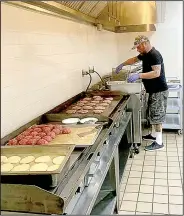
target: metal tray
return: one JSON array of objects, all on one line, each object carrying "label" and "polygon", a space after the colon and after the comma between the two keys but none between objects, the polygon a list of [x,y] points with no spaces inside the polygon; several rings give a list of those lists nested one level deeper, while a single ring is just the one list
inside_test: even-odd
[{"label": "metal tray", "polygon": [[[47,155],[51,157],[51,161],[46,165],[51,165],[52,163],[52,158],[59,156],[65,156],[65,158],[63,162],[62,162],[57,170],[51,171],[18,171],[20,172],[13,171],[5,172],[1,172],[1,175],[35,175],[46,174],[44,175],[53,174],[57,174],[61,173],[62,170],[69,159],[71,154],[73,151],[75,147],[75,145],[53,145],[51,146],[47,145],[43,146],[5,146],[1,147],[1,156],[7,156],[5,157],[15,156],[15,155],[20,157],[23,158],[31,155],[35,157],[36,158],[42,156]],[[30,165],[37,164],[34,161],[30,163]],[[20,164],[19,162],[15,164],[14,165],[13,163],[14,167]]]}]

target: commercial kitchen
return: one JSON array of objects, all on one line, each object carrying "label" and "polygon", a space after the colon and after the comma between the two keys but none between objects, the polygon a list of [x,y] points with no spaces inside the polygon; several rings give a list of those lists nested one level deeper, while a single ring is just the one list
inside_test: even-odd
[{"label": "commercial kitchen", "polygon": [[[123,215],[164,214],[183,215],[183,152],[182,117],[183,103],[182,99],[183,73],[183,60],[182,56],[183,48],[183,1],[1,1],[1,89],[2,97],[1,126],[1,214],[44,215],[103,215],[118,214]],[[118,74],[114,71],[118,65],[127,59],[138,55],[136,50],[131,50],[136,35],[144,35],[149,38],[153,46],[161,52],[164,60],[167,83],[169,87],[169,94],[166,115],[166,120],[163,126],[163,140],[165,148],[159,151],[145,152],[144,147],[150,143],[142,140],[142,136],[148,132],[150,125],[147,116],[148,96],[140,79],[134,83],[127,83],[130,74],[142,72],[142,63],[126,66]]]}]

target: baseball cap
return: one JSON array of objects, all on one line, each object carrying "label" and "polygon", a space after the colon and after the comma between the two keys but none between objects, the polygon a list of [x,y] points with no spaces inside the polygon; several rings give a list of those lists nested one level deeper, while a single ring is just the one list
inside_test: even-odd
[{"label": "baseball cap", "polygon": [[134,43],[134,45],[132,49],[134,49],[138,47],[141,43],[145,42],[149,42],[149,41],[148,37],[147,37],[143,35],[140,35],[136,37]]}]

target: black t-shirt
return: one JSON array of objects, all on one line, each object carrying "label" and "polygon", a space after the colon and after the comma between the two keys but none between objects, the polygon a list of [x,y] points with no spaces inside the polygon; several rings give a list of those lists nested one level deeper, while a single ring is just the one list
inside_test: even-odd
[{"label": "black t-shirt", "polygon": [[155,93],[164,91],[168,89],[167,82],[166,82],[164,65],[162,56],[159,51],[158,51],[153,47],[148,53],[144,54],[140,54],[136,57],[140,60],[142,60],[143,72],[144,73],[153,71],[152,67],[151,66],[157,65],[161,65],[161,69],[160,76],[156,78],[150,79],[142,79],[143,83],[147,93]]}]

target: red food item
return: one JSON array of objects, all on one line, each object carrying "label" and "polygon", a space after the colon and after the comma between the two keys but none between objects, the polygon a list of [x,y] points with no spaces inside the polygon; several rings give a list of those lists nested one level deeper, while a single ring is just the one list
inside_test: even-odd
[{"label": "red food item", "polygon": [[25,136],[25,140],[26,138],[28,140],[34,138],[31,136]]},{"label": "red food item", "polygon": [[41,137],[43,137],[47,135],[46,133],[42,132],[41,131],[38,135]]},{"label": "red food item", "polygon": [[25,139],[23,139],[19,141],[19,145],[27,145],[27,142],[30,140],[23,138]]},{"label": "red food item", "polygon": [[39,136],[34,136],[34,139],[38,140],[42,138]]},{"label": "red food item", "polygon": [[34,139],[30,139],[28,142],[33,145],[36,145],[39,139],[32,138]]},{"label": "red food item", "polygon": [[21,139],[25,138],[25,136],[20,134],[20,136],[19,134],[16,138],[17,141],[23,140]]},{"label": "red food item", "polygon": [[43,129],[36,127],[38,128],[34,128],[34,132],[38,132],[38,133],[43,131],[41,130]]},{"label": "red food item", "polygon": [[29,128],[25,131],[30,133],[34,131],[35,130],[31,127],[32,128]]},{"label": "red food item", "polygon": [[11,139],[10,141],[9,139],[8,145],[17,145],[18,143],[19,142],[15,139]]},{"label": "red food item", "polygon": [[43,126],[42,131],[46,133],[51,131],[51,128],[49,127],[44,127]]},{"label": "red food item", "polygon": [[35,132],[31,132],[30,135],[30,136],[34,136],[33,137],[38,135],[38,132],[34,131]]},{"label": "red food item", "polygon": [[36,144],[39,145],[49,144],[47,143],[49,142],[43,139],[41,139],[39,140],[38,140]]},{"label": "red food item", "polygon": [[23,132],[20,134],[26,136],[30,135],[30,131],[27,130]]},{"label": "red food item", "polygon": [[76,110],[67,110],[66,113],[68,114],[72,114],[76,113]]},{"label": "red food item", "polygon": [[52,137],[50,136],[44,136],[42,139],[46,140],[48,142],[52,141]]},{"label": "red food item", "polygon": [[63,127],[61,127],[63,126],[58,124],[54,126],[54,129],[57,129],[62,130]]},{"label": "red food item", "polygon": [[52,130],[54,127],[54,125],[50,124],[46,125]]},{"label": "red food item", "polygon": [[91,101],[91,98],[89,97],[85,97],[85,99],[84,97],[82,101]]},{"label": "red food item", "polygon": [[94,98],[94,101],[102,101],[104,99],[100,97],[98,98]]},{"label": "red food item", "polygon": [[53,129],[52,132],[53,132],[57,135],[61,134],[60,133],[60,129]]},{"label": "red food item", "polygon": [[96,114],[104,113],[103,112],[103,110],[94,110],[93,112]]},{"label": "red food item", "polygon": [[63,127],[62,133],[64,134],[68,134],[71,133],[71,129],[69,128]]},{"label": "red food item", "polygon": [[49,132],[48,131],[47,136],[49,136],[54,139],[56,136],[55,132]]},{"label": "red food item", "polygon": [[95,105],[101,102],[98,100],[94,100],[90,102],[93,103]]}]

